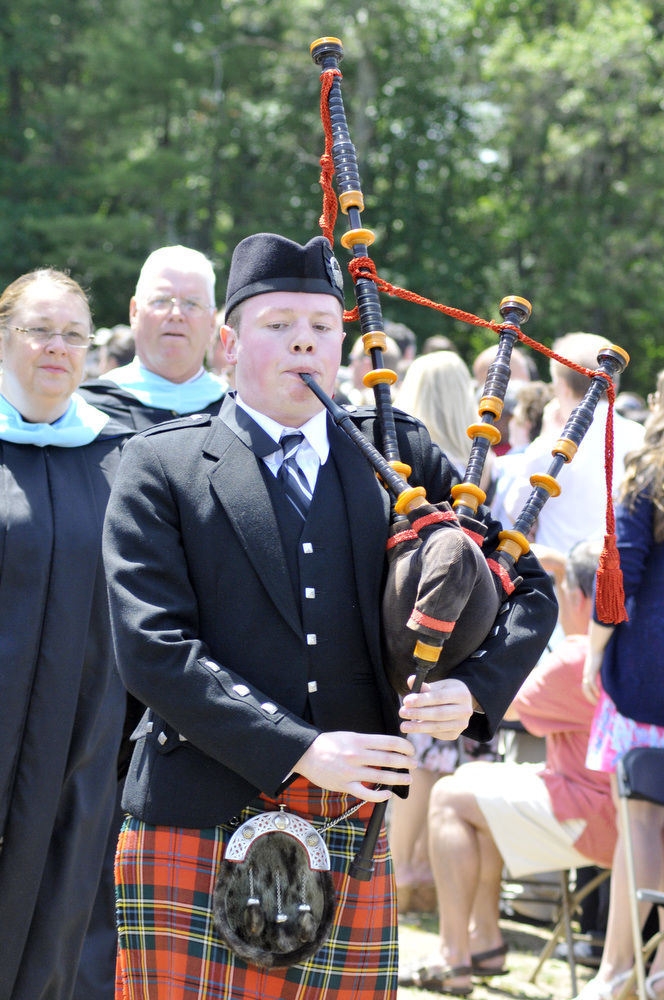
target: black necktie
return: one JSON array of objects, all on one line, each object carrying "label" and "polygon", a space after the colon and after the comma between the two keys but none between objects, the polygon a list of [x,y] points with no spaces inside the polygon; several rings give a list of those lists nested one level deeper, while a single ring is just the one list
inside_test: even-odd
[{"label": "black necktie", "polygon": [[296,459],[296,453],[304,438],[301,432],[282,434],[280,441],[283,457],[282,463],[279,469],[278,476],[291,503],[303,519],[305,519],[312,499],[312,494],[309,484]]}]

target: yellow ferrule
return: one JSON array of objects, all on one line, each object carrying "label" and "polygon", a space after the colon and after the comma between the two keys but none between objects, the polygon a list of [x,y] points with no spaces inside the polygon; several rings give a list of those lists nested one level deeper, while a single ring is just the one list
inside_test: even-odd
[{"label": "yellow ferrule", "polygon": [[499,533],[499,541],[498,550],[505,552],[513,558],[515,563],[521,555],[527,553],[530,548],[530,544],[525,536],[520,532],[512,530],[504,530]]},{"label": "yellow ferrule", "polygon": [[323,36],[311,42],[310,48],[310,52],[313,53],[314,49],[323,44],[327,45],[331,43],[333,44],[342,45],[341,40],[333,36]]},{"label": "yellow ferrule", "polygon": [[345,249],[350,250],[357,244],[361,244],[368,247],[374,243],[375,239],[375,235],[371,230],[362,228],[348,231],[341,236],[340,241],[342,245]]},{"label": "yellow ferrule", "polygon": [[498,420],[502,414],[504,403],[499,397],[491,396],[485,396],[480,400],[479,407],[480,414],[487,412],[493,413]]},{"label": "yellow ferrule", "polygon": [[400,475],[406,480],[408,479],[412,471],[411,467],[406,464],[399,461],[392,461],[387,463]]},{"label": "yellow ferrule", "polygon": [[427,662],[436,663],[440,656],[442,646],[433,646],[418,640],[413,651],[413,655],[418,658]]},{"label": "yellow ferrule", "polygon": [[363,376],[363,382],[366,387],[371,388],[378,384],[386,383],[392,385],[397,381],[398,377],[397,373],[389,369],[383,368],[381,369],[372,369]]},{"label": "yellow ferrule", "polygon": [[410,509],[422,504],[414,502],[426,496],[426,490],[422,487],[406,488],[399,496],[395,503],[395,511],[399,514],[407,514]]},{"label": "yellow ferrule", "polygon": [[473,439],[477,437],[484,437],[488,439],[491,445],[499,443],[501,439],[501,433],[493,424],[485,423],[480,424],[472,424],[467,429],[467,435]]},{"label": "yellow ferrule", "polygon": [[574,457],[579,447],[574,442],[569,439],[562,438],[558,440],[552,451],[553,456],[557,454],[564,458],[566,462],[570,462]]},{"label": "yellow ferrule", "polygon": [[362,192],[358,190],[353,190],[349,191],[343,192],[339,195],[339,202],[342,213],[347,214],[350,208],[356,208],[361,212],[364,208],[364,202]]},{"label": "yellow ferrule", "polygon": [[376,348],[385,351],[387,346],[385,332],[378,330],[374,331],[369,331],[362,335],[362,340],[365,354],[369,354],[371,350]]},{"label": "yellow ferrule", "polygon": [[540,487],[547,491],[551,497],[556,497],[560,495],[561,491],[560,485],[554,477],[544,474],[535,474],[530,477],[530,482],[533,487]]},{"label": "yellow ferrule", "polygon": [[453,507],[461,505],[466,506],[475,511],[479,505],[486,499],[486,494],[481,488],[471,483],[463,483],[451,487],[451,494],[454,500]]}]

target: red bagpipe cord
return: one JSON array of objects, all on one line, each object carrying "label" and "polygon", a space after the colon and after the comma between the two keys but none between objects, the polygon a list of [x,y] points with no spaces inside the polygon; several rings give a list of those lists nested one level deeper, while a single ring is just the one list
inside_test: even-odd
[{"label": "red bagpipe cord", "polygon": [[320,108],[325,137],[325,150],[320,159],[321,170],[320,183],[323,190],[323,212],[319,219],[319,224],[324,236],[328,239],[332,248],[334,244],[334,230],[337,214],[337,199],[332,186],[332,178],[335,172],[332,155],[332,132],[329,108],[329,92],[332,86],[334,76],[342,76],[341,72],[336,69],[325,71],[321,76],[321,97]]},{"label": "red bagpipe cord", "polygon": [[[523,344],[564,365],[591,378],[596,375],[603,377],[607,383],[608,410],[605,433],[606,525],[603,550],[600,556],[597,574],[596,608],[598,619],[606,624],[618,624],[628,618],[625,608],[622,574],[616,541],[614,512],[612,498],[613,438],[613,408],[615,397],[614,383],[604,372],[591,370],[574,363],[529,337],[512,324],[490,321],[465,311],[436,302],[406,289],[393,285],[377,275],[374,261],[366,256],[352,258],[347,267],[355,284],[359,278],[373,281],[379,291],[441,312],[459,321],[489,329],[499,334],[506,329],[512,329]],[[322,233],[334,247],[334,230],[337,214],[337,201],[332,185],[335,170],[332,155],[333,138],[329,110],[329,92],[335,76],[343,76],[337,68],[321,72],[321,115],[325,136],[325,149],[320,159],[321,170],[320,183],[323,190],[323,212],[319,220]],[[359,309],[344,310],[344,323],[359,320]]]}]

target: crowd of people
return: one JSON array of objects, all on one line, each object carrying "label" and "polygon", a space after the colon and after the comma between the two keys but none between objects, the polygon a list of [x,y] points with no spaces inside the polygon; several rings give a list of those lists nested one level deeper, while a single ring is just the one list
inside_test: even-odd
[{"label": "crowd of people", "polygon": [[[593,584],[604,528],[604,428],[607,404],[603,403],[573,462],[560,475],[562,494],[543,508],[495,627],[476,651],[445,676],[398,700],[385,678],[380,609],[390,517],[388,498],[366,461],[299,376],[309,373],[372,440],[380,433],[364,377],[371,364],[360,338],[344,353],[342,272],[322,236],[301,245],[276,234],[256,234],[234,248],[222,310],[217,309],[214,268],[202,252],[182,246],[160,247],[146,258],[130,300],[128,325],[95,329],[86,293],[70,275],[48,267],[21,276],[0,294],[2,365],[0,388],[0,636],[2,648],[0,890],[0,996],[13,1000],[104,1000],[240,998],[395,997],[398,982],[468,997],[475,979],[504,973],[508,959],[497,916],[501,877],[566,867],[612,867],[612,892],[603,960],[583,1000],[611,1000],[632,965],[614,777],[616,758],[633,745],[664,746],[664,721],[656,652],[661,644],[659,572],[664,542],[664,374],[648,402],[627,394],[616,403],[613,479],[619,486],[616,527],[630,621],[608,628],[594,617]],[[388,321],[385,361],[400,376],[392,391],[399,451],[430,503],[451,511],[451,487],[462,480],[472,445],[468,433],[496,347],[486,348],[469,368],[450,338],[433,337],[419,347],[411,329]],[[325,831],[337,913],[313,953],[285,965],[275,958],[291,921],[286,885],[294,874],[251,869],[245,896],[257,958],[237,951],[219,930],[215,885],[237,826],[276,809]],[[518,348],[495,443],[480,482],[487,499],[478,514],[490,553],[502,526],[510,528],[588,380],[553,360],[547,379]],[[422,901],[424,888],[439,910],[440,950],[419,968],[398,968],[396,912]],[[502,719],[517,718],[544,746],[539,764],[500,762],[497,731]],[[357,880],[348,874],[374,803],[389,800],[388,825],[378,836],[373,879]],[[663,811],[640,803],[641,863],[652,885],[661,881]],[[593,370],[602,337],[572,332],[553,345],[557,353]],[[663,991],[664,953],[655,955],[647,983],[652,999]],[[294,891],[296,916],[317,907]]]}]

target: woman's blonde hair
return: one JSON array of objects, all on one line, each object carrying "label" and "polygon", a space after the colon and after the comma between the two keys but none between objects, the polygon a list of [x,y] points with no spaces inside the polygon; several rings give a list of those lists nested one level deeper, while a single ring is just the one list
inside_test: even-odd
[{"label": "woman's blonde hair", "polygon": [[472,442],[467,433],[468,425],[478,420],[473,391],[473,381],[467,366],[459,355],[451,351],[440,351],[417,357],[410,365],[395,399],[396,406],[421,420],[427,428],[433,441],[440,446],[450,460],[463,472],[470,454]]},{"label": "woman's blonde hair", "polygon": [[645,423],[645,434],[642,446],[625,457],[625,475],[620,488],[619,499],[629,507],[633,507],[639,495],[646,495],[654,505],[654,538],[657,543],[664,541],[664,370],[658,373],[655,393],[649,396],[650,413]]}]

